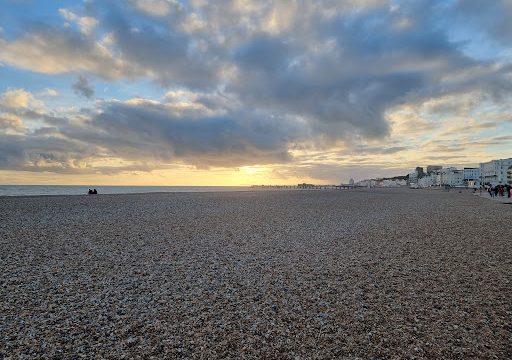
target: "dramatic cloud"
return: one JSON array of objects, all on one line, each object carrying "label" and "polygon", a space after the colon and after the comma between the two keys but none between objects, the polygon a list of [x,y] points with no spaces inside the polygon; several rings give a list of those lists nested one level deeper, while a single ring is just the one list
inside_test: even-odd
[{"label": "dramatic cloud", "polygon": [[[288,174],[314,169],[325,174],[335,174],[328,167],[354,166],[354,162],[368,166],[406,166],[426,157],[417,153],[418,145],[432,144],[430,160],[448,156],[468,161],[469,153],[461,144],[475,144],[479,149],[478,156],[485,156],[485,147],[510,145],[508,133],[489,141],[489,131],[511,132],[510,122],[493,119],[507,113],[512,94],[511,29],[507,16],[512,10],[509,1],[400,2],[383,0],[351,1],[217,1],[131,0],[124,3],[107,0],[54,9],[59,21],[21,23],[21,31],[0,33],[0,61],[8,67],[54,76],[67,84],[58,89],[50,83],[30,91],[54,102],[51,109],[14,84],[0,96],[1,127],[9,131],[2,137],[3,168],[62,172],[109,171],[165,168],[177,163],[203,168],[282,164]],[[78,96],[99,99],[82,110],[68,103],[56,108],[57,96],[71,86]],[[314,167],[307,161],[314,153],[316,163]],[[428,142],[435,138],[444,143]]]}]

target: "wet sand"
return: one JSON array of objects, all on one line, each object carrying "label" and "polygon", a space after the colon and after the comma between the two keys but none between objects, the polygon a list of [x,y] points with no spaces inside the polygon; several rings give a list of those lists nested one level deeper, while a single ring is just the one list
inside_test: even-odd
[{"label": "wet sand", "polygon": [[493,358],[504,359],[512,357],[512,206],[454,191],[391,189],[334,191],[263,191],[232,193],[194,193],[0,198],[0,358],[188,358],[193,359],[238,358],[321,359],[344,358]]}]

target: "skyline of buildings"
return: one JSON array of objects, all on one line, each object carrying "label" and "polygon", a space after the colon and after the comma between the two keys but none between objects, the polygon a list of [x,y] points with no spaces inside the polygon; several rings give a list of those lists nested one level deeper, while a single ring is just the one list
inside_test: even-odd
[{"label": "skyline of buildings", "polygon": [[486,185],[512,185],[512,157],[503,159],[494,159],[486,162],[480,163],[478,167],[465,167],[461,169],[454,167],[447,167],[445,168],[441,165],[429,165],[426,167],[427,171],[423,172],[423,167],[419,166],[405,176],[397,176],[393,178],[377,179],[365,179],[354,183],[365,186],[379,186],[388,187],[412,185],[419,187],[446,186],[444,185],[459,187],[463,186],[468,187],[479,187],[481,184]]}]

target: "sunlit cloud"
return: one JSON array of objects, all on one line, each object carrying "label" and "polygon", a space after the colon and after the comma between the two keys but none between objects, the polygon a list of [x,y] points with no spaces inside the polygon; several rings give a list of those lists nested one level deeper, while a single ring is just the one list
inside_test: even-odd
[{"label": "sunlit cloud", "polygon": [[[352,177],[399,174],[429,162],[444,162],[451,165],[473,164],[496,157],[508,157],[502,150],[512,146],[512,114],[509,107],[512,96],[512,62],[506,56],[512,34],[506,14],[511,9],[508,1],[497,1],[480,6],[461,1],[438,3],[429,1],[397,2],[384,0],[299,2],[295,1],[219,1],[131,0],[126,2],[92,1],[52,5],[55,18],[38,18],[37,9],[25,15],[14,4],[6,8],[18,25],[0,30],[0,70],[6,80],[0,91],[0,171],[58,174],[65,176],[123,176],[139,180],[144,173],[152,181],[167,181],[166,175],[177,169],[183,176],[210,172],[218,182],[248,181],[295,182],[302,178],[320,182],[335,182]],[[474,20],[470,23],[462,21],[465,16]],[[37,86],[30,79],[36,76]]]}]

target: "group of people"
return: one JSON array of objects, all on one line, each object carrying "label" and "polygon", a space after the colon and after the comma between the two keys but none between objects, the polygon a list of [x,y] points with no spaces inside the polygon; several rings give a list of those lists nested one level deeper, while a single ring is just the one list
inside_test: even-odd
[{"label": "group of people", "polygon": [[497,196],[511,198],[511,185],[494,185],[496,186],[489,185],[488,187],[487,185],[487,190],[490,196],[493,197],[499,197]]},{"label": "group of people", "polygon": [[89,195],[98,194],[97,190],[95,189],[91,190],[90,188],[88,191],[88,193]]}]

